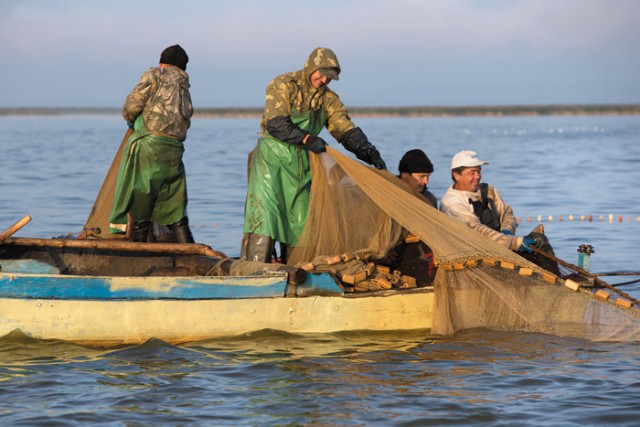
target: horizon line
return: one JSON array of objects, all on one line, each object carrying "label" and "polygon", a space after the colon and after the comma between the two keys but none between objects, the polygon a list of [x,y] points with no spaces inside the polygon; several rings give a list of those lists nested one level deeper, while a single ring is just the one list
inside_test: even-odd
[{"label": "horizon line", "polygon": [[[640,104],[632,103],[602,103],[600,104],[528,104],[494,105],[440,106],[361,106],[347,107],[350,115],[358,116],[381,117],[468,116],[532,115],[640,115]],[[112,107],[0,107],[0,116],[13,115],[62,115],[77,114],[86,115],[109,114],[120,114],[122,108]],[[263,107],[195,107],[194,112],[194,117],[254,117],[262,115]]]}]

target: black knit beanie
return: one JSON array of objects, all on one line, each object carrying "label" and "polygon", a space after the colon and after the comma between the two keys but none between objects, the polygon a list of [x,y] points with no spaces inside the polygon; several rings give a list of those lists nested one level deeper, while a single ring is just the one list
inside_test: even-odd
[{"label": "black knit beanie", "polygon": [[432,173],[434,169],[433,165],[427,155],[421,149],[414,149],[405,153],[405,154],[400,161],[399,166],[399,173]]},{"label": "black knit beanie", "polygon": [[177,44],[166,48],[161,54],[159,63],[174,65],[178,67],[183,70],[186,70],[186,66],[188,62],[188,56],[186,52],[180,45]]}]

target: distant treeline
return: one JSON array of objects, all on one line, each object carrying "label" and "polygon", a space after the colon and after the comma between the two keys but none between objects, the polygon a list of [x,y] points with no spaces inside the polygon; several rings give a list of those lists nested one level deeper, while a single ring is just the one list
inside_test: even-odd
[{"label": "distant treeline", "polygon": [[453,106],[449,107],[437,106],[393,107],[373,107],[349,108],[350,114],[362,116],[434,117],[459,116],[536,116],[559,115],[635,115],[640,114],[640,103],[630,105],[533,105],[511,106]]},{"label": "distant treeline", "polygon": [[[349,111],[352,116],[369,117],[436,117],[459,116],[540,116],[563,115],[640,115],[640,104],[590,104],[588,105],[529,105],[507,106],[415,106],[393,107],[350,107]],[[89,115],[120,114],[120,108],[99,108],[95,107],[85,108],[0,108],[0,115]],[[230,118],[237,117],[258,117],[262,115],[263,109],[258,107],[230,107],[226,108],[195,108],[194,117]]]}]

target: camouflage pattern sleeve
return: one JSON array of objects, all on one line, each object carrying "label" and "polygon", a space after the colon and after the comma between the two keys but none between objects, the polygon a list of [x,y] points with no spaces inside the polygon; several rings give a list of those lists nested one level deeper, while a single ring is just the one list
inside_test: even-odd
[{"label": "camouflage pattern sleeve", "polygon": [[290,117],[292,110],[292,101],[291,97],[297,92],[295,86],[295,81],[289,73],[275,78],[267,85],[265,100],[265,108],[263,118],[263,124],[275,117],[281,116]]},{"label": "camouflage pattern sleeve", "polygon": [[340,141],[347,132],[355,128],[355,125],[349,116],[346,108],[339,98],[337,94],[327,88],[324,99],[324,107],[327,113],[328,122],[327,123],[327,129],[332,136],[337,140]]},{"label": "camouflage pattern sleeve", "polygon": [[145,126],[155,135],[166,136],[176,138],[182,141],[186,139],[187,131],[190,126],[190,120],[193,113],[193,109],[189,90],[190,86],[187,73],[177,67],[166,67],[153,70],[155,91],[151,94],[142,113]]},{"label": "camouflage pattern sleeve", "polygon": [[155,91],[155,78],[153,78],[153,68],[149,68],[141,77],[137,85],[135,86],[127,97],[123,106],[122,115],[127,123],[133,123],[137,117],[141,114],[149,98]]}]

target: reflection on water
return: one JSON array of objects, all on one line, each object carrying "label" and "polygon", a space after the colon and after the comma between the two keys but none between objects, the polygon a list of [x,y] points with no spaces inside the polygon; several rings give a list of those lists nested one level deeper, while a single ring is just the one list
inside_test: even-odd
[{"label": "reflection on water", "polygon": [[24,366],[44,364],[55,364],[66,363],[72,360],[77,361],[89,360],[100,355],[100,351],[83,347],[72,343],[56,340],[40,340],[34,339],[17,330],[0,338],[0,366],[6,366],[10,365],[19,366]]},{"label": "reflection on water", "polygon": [[[201,341],[177,348],[154,339],[137,346],[114,349],[90,349],[54,341],[37,341],[15,334],[0,340],[2,363],[0,387],[17,395],[38,400],[38,406],[60,416],[73,408],[82,408],[83,417],[72,411],[71,420],[128,420],[134,423],[191,423],[248,424],[381,424],[411,423],[431,425],[453,422],[467,425],[509,419],[531,424],[590,422],[596,417],[604,423],[632,423],[640,407],[636,399],[639,389],[637,343],[599,343],[535,334],[471,331],[445,338],[429,336],[426,332],[349,333],[320,335],[294,335],[271,330],[229,338]],[[15,401],[5,403],[5,419],[35,422],[40,418]],[[558,405],[569,411],[557,413]]]},{"label": "reflection on water", "polygon": [[[16,332],[0,339],[0,391],[4,396],[0,419],[4,425],[445,425],[636,425],[640,409],[640,362],[637,343],[599,343],[536,334],[472,331],[445,338],[431,336],[427,331],[312,335],[293,335],[271,330],[233,337],[198,342],[178,347],[155,340],[136,346],[104,349],[83,347],[64,342],[34,340]],[[450,183],[449,164],[453,152],[472,148],[491,163],[483,169],[483,180],[497,186],[519,217],[597,214],[638,217],[636,182],[640,181],[640,117],[582,117],[356,119],[394,171],[405,150],[423,147],[436,167],[429,188],[440,197]],[[125,129],[120,117],[0,117],[0,139],[3,152],[0,223],[2,230],[29,213],[34,219],[17,235],[43,238],[80,231]],[[256,143],[258,119],[209,120],[195,119],[187,141],[185,157],[189,190],[189,213],[196,239],[233,256],[239,252],[246,184],[246,156]],[[557,255],[575,264],[578,245],[588,243],[597,249],[591,261],[591,271],[640,270],[640,222],[558,222],[543,222]],[[624,290],[640,298],[640,285],[631,285]],[[525,222],[522,231],[536,226]]]},{"label": "reflection on water", "polygon": [[282,358],[288,360],[299,358],[347,357],[353,362],[357,361],[357,355],[383,350],[408,351],[418,346],[430,342],[429,331],[360,332],[349,332],[330,334],[309,334],[301,335],[288,333],[280,331],[263,330],[231,338],[215,339],[190,343],[187,347],[200,350],[208,354],[216,354],[220,352],[226,354],[233,354],[234,360],[241,360],[255,363],[262,361],[261,357],[271,361]]}]

